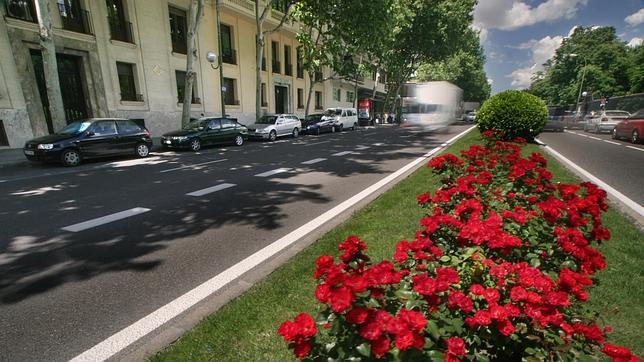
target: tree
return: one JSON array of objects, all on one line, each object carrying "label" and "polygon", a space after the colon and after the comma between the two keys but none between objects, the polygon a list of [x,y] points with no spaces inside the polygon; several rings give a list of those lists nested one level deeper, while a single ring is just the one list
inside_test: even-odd
[{"label": "tree", "polygon": [[40,44],[42,54],[44,75],[45,76],[46,90],[49,106],[49,111],[55,131],[62,129],[66,126],[66,119],[60,86],[55,47],[52,29],[49,6],[50,2],[47,0],[36,0],[36,9],[38,21]]},{"label": "tree", "polygon": [[187,124],[190,120],[190,111],[192,103],[193,87],[195,77],[195,73],[193,69],[193,64],[198,55],[197,40],[197,35],[200,22],[203,17],[204,7],[204,0],[192,0],[189,12],[187,42],[187,57],[186,72],[184,84],[184,95],[182,113],[182,124]]}]

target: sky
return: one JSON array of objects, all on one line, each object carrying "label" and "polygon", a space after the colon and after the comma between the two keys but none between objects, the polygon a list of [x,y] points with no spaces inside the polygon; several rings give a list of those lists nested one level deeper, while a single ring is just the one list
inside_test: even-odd
[{"label": "sky", "polygon": [[487,59],[485,69],[494,94],[507,89],[521,89],[529,87],[532,74],[542,68],[542,64],[554,54],[564,38],[568,36],[575,27],[614,26],[620,39],[632,46],[640,44],[644,41],[644,0],[480,0],[474,12],[474,27],[480,30],[479,34]]}]

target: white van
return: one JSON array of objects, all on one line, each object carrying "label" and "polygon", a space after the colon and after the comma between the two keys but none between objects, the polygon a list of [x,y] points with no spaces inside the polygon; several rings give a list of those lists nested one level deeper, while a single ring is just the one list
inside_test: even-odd
[{"label": "white van", "polygon": [[341,131],[344,129],[349,129],[354,130],[358,128],[358,119],[357,112],[355,108],[328,108],[321,120],[330,121],[334,121],[334,126],[336,131]]}]

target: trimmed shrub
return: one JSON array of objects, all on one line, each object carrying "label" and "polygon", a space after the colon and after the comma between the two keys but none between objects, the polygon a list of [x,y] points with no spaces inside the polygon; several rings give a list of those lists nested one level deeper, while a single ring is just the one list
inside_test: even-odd
[{"label": "trimmed shrub", "polygon": [[481,132],[489,130],[493,130],[496,136],[501,139],[510,140],[520,136],[530,141],[541,132],[546,123],[548,111],[545,104],[540,98],[523,91],[509,90],[498,94],[488,99],[482,106],[480,110],[477,114],[476,121]]}]

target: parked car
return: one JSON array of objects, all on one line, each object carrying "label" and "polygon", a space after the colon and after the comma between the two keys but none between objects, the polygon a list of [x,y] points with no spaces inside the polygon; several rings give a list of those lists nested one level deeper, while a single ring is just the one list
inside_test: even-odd
[{"label": "parked car", "polygon": [[564,126],[563,117],[561,116],[549,116],[543,130],[546,131],[548,130],[556,132],[563,132],[564,130]]},{"label": "parked car", "polygon": [[302,124],[302,131],[307,134],[313,134],[318,135],[324,132],[335,132],[335,128],[332,121],[322,120],[323,114],[311,114],[306,116]]},{"label": "parked car", "polygon": [[294,137],[298,137],[300,132],[302,129],[302,124],[300,120],[297,116],[290,114],[279,114],[275,115],[267,115],[263,116],[254,124],[249,126],[249,135],[254,138],[267,139],[270,141],[275,141],[277,137],[291,135]]},{"label": "parked car", "polygon": [[464,118],[464,121],[469,122],[475,122],[476,116],[477,111],[471,111],[467,113],[466,113],[463,118]]},{"label": "parked car", "polygon": [[135,155],[139,157],[148,157],[152,144],[152,139],[148,130],[132,121],[125,119],[92,118],[71,123],[57,133],[33,139],[26,142],[23,151],[29,161],[60,162],[66,166],[77,166],[85,159],[119,155]]},{"label": "parked car", "polygon": [[190,122],[180,130],[163,134],[161,138],[161,144],[165,148],[189,149],[193,151],[198,151],[204,146],[231,143],[241,147],[248,138],[249,133],[247,127],[238,123],[236,119],[232,118],[210,117],[205,117]]},{"label": "parked car", "polygon": [[344,129],[349,129],[354,130],[358,128],[358,119],[356,110],[353,108],[330,108],[326,110],[324,115],[323,120],[332,121],[337,131],[341,131]]},{"label": "parked car", "polygon": [[615,139],[621,138],[625,138],[629,139],[633,143],[638,143],[644,140],[644,109],[641,109],[629,117],[625,119],[616,125],[612,132],[612,137]]},{"label": "parked car", "polygon": [[618,110],[605,110],[597,113],[590,118],[584,126],[584,131],[589,132],[600,133],[605,131],[612,132],[612,131],[618,123],[630,116],[629,112]]}]

